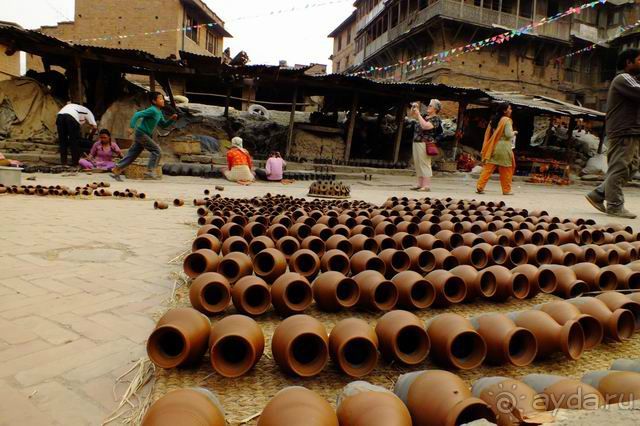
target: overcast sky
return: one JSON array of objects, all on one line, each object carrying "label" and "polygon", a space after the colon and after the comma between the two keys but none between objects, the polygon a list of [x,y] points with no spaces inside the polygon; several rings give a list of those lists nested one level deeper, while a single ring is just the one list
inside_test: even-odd
[{"label": "overcast sky", "polygon": [[[235,38],[225,40],[225,47],[231,47],[233,56],[241,49],[247,52],[253,64],[277,64],[279,60],[287,60],[290,65],[297,64],[319,63],[330,64],[328,58],[332,52],[332,41],[326,37],[337,26],[353,11],[353,0],[204,0],[226,23],[226,28]],[[43,25],[54,25],[59,21],[72,20],[74,15],[74,0],[0,0],[0,20],[16,22],[26,28],[36,28]],[[308,5],[323,3],[333,1],[338,3],[314,7],[304,8]],[[272,11],[287,10],[285,13],[268,16]],[[290,11],[293,6],[299,10]]]}]

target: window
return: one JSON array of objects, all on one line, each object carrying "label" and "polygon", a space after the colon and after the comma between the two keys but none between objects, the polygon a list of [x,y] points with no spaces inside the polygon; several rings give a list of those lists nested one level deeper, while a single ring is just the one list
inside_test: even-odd
[{"label": "window", "polygon": [[619,11],[611,11],[608,13],[607,20],[607,25],[609,26],[613,26],[621,24],[621,12]]},{"label": "window", "polygon": [[342,49],[342,34],[339,34],[338,37],[338,51],[341,51]]},{"label": "window", "polygon": [[186,24],[187,28],[185,32],[186,36],[195,42],[198,43],[198,38],[199,40],[198,33],[198,26],[197,28],[198,23],[196,19],[192,17],[187,15],[186,22]]},{"label": "window", "polygon": [[212,31],[208,30],[207,29],[206,36],[206,48],[209,52],[214,53],[215,53],[216,49],[216,40],[215,35]]},{"label": "window", "polygon": [[347,34],[347,44],[348,46],[351,42],[351,29],[348,29]]},{"label": "window", "polygon": [[520,10],[519,12],[520,16],[527,18],[532,18],[532,8],[533,10],[532,4],[532,0],[521,0],[520,5]]},{"label": "window", "polygon": [[508,66],[510,61],[510,53],[509,49],[505,46],[501,46],[498,50],[498,62],[500,65],[504,65]]}]

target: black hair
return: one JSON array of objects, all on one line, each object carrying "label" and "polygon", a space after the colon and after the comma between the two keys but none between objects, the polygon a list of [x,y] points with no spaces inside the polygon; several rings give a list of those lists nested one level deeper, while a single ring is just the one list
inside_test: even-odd
[{"label": "black hair", "polygon": [[155,102],[159,96],[163,96],[160,92],[154,91],[153,92],[149,92],[149,100],[151,104],[155,103]]},{"label": "black hair", "polygon": [[280,157],[280,153],[277,151],[271,151],[269,155],[269,157],[281,158]]},{"label": "black hair", "polygon": [[629,62],[634,62],[639,55],[640,57],[640,49],[631,48],[621,52],[618,56],[617,61],[617,70],[624,70]]},{"label": "black hair", "polygon": [[510,105],[509,103],[499,103],[495,108],[495,112],[490,122],[490,125],[493,130],[497,129],[498,126],[500,121],[504,116]]},{"label": "black hair", "polygon": [[111,134],[109,130],[105,129],[101,129],[99,132],[99,135],[106,135],[110,137],[111,137]]}]

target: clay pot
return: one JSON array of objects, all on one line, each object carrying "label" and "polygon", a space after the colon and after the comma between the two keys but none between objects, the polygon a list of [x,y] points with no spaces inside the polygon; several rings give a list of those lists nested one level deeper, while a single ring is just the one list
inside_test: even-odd
[{"label": "clay pot", "polygon": [[580,242],[580,236],[576,230],[565,230],[567,231],[559,230],[551,230],[547,235],[546,242],[549,244],[559,246],[566,244],[575,244]]},{"label": "clay pot", "polygon": [[324,215],[317,219],[317,223],[320,224],[327,226],[328,228],[332,228],[339,224],[339,222],[337,218],[333,216],[325,215]]},{"label": "clay pot", "polygon": [[552,277],[552,281],[540,281],[540,271],[537,267],[527,264],[517,266],[511,270],[511,272],[525,275],[529,282],[529,293],[524,297],[527,299],[531,299],[541,292],[542,288],[544,288],[546,292],[552,292],[556,285],[555,276]]},{"label": "clay pot", "polygon": [[211,325],[208,318],[203,314],[194,309],[188,308],[179,308],[170,310],[161,317],[147,341],[147,353],[151,361],[157,366],[165,369],[190,366],[200,361],[207,349],[207,344]]},{"label": "clay pot", "polygon": [[266,228],[263,224],[256,222],[250,222],[244,226],[243,231],[243,235],[246,241],[250,241],[259,236],[264,236],[266,232]]},{"label": "clay pot", "polygon": [[505,248],[501,246],[492,246],[486,243],[482,243],[474,246],[474,249],[476,249],[484,251],[485,255],[489,260],[489,264],[494,265],[500,265],[505,264],[508,260],[507,252]]},{"label": "clay pot", "polygon": [[487,354],[487,347],[485,342],[469,320],[459,315],[451,313],[446,313],[436,316],[427,322],[427,330],[432,346],[431,353],[434,361],[443,365],[464,370],[468,370],[478,367],[484,360]]},{"label": "clay pot", "polygon": [[386,271],[386,267],[384,262],[374,252],[370,251],[361,251],[354,254],[351,258],[350,263],[351,271],[353,275],[357,274],[366,270],[373,270],[378,272],[384,275]]},{"label": "clay pot", "polygon": [[617,252],[619,260],[617,261],[621,264],[626,264],[631,262],[637,260],[637,252],[633,247],[629,250],[623,248],[616,244],[609,244],[607,245],[602,245],[601,248],[607,252],[612,251]]},{"label": "clay pot", "polygon": [[616,275],[611,271],[604,270],[592,263],[585,263],[579,263],[571,267],[575,274],[577,279],[585,282],[591,291],[611,290],[615,290],[618,284]]},{"label": "clay pot", "polygon": [[436,294],[434,302],[432,306],[437,307],[445,307],[456,303],[460,303],[465,300],[467,292],[465,282],[459,277],[452,274],[451,272],[443,270],[435,270],[425,276],[425,280],[429,282],[433,285]]},{"label": "clay pot", "polygon": [[405,232],[399,232],[394,234],[392,238],[396,244],[396,247],[399,249],[405,250],[412,247],[417,247],[418,244],[415,236],[412,235]]},{"label": "clay pot", "polygon": [[640,373],[640,360],[622,359],[617,359],[611,364],[610,370],[623,371],[629,371],[633,372]]},{"label": "clay pot", "polygon": [[603,326],[606,337],[615,341],[623,341],[631,338],[635,330],[635,318],[631,311],[624,309],[618,309],[611,311],[603,301],[596,298],[586,297],[575,298],[568,301],[573,304],[583,313],[595,317]]},{"label": "clay pot", "polygon": [[378,339],[374,330],[370,327],[366,321],[355,318],[350,318],[339,321],[330,332],[329,340],[330,356],[342,372],[352,377],[362,377],[370,373],[376,366],[378,359]]},{"label": "clay pot", "polygon": [[295,272],[308,279],[314,279],[320,270],[320,259],[312,250],[302,249],[294,253],[289,260],[289,268],[291,272]]},{"label": "clay pot", "polygon": [[195,424],[213,426],[226,426],[224,411],[220,403],[213,393],[206,389],[202,388],[189,388],[187,389],[178,389],[169,392],[150,406],[142,421],[142,426],[162,426]]},{"label": "clay pot", "polygon": [[249,246],[247,242],[243,237],[237,236],[233,236],[228,238],[223,242],[221,251],[223,255],[227,255],[227,254],[235,252],[247,254],[249,253]]},{"label": "clay pot", "polygon": [[334,235],[340,235],[346,237],[344,238],[349,238],[351,235],[351,229],[345,226],[346,225],[339,225],[341,224],[337,225],[332,228],[331,229]]},{"label": "clay pot", "polygon": [[375,330],[379,341],[381,354],[388,362],[397,361],[410,366],[419,364],[425,360],[430,350],[431,344],[424,325],[417,316],[409,312],[401,310],[395,310],[385,314],[378,320]]},{"label": "clay pot", "polygon": [[243,227],[236,223],[232,222],[229,222],[222,226],[221,231],[223,235],[223,240],[227,241],[226,240],[231,237],[241,237],[245,234]]},{"label": "clay pot", "polygon": [[339,250],[328,250],[321,258],[321,270],[324,272],[331,271],[335,271],[340,272],[345,275],[349,273],[350,267],[350,260],[348,256],[343,252]]},{"label": "clay pot", "polygon": [[352,228],[356,226],[357,224],[356,220],[352,217],[344,213],[338,216],[338,221],[340,225],[344,225],[348,227],[348,228]]},{"label": "clay pot", "polygon": [[489,261],[486,254],[483,250],[476,247],[461,246],[454,249],[451,253],[457,260],[460,265],[470,265],[479,270],[483,269],[488,266]]},{"label": "clay pot", "polygon": [[217,227],[213,225],[205,225],[201,227],[200,227],[198,231],[197,232],[197,236],[203,235],[205,234],[209,234],[215,237],[219,240],[223,239],[222,238],[222,234],[218,227]]},{"label": "clay pot", "polygon": [[410,269],[416,272],[425,274],[430,272],[435,269],[435,259],[429,251],[422,249],[418,247],[411,247],[403,251],[409,256],[410,262]]},{"label": "clay pot", "polygon": [[396,244],[394,240],[388,236],[384,234],[380,234],[382,235],[377,235],[373,238],[377,244],[379,248],[379,252],[387,249],[396,249]]},{"label": "clay pot", "polygon": [[392,280],[396,286],[398,291],[398,307],[409,310],[420,309],[425,309],[431,306],[435,300],[435,289],[432,284],[417,273],[412,271],[403,271],[394,276]]},{"label": "clay pot", "polygon": [[[524,244],[517,246],[522,250],[519,252],[522,257],[523,250],[526,254],[526,263],[538,265],[538,252],[540,251],[540,247],[532,244]],[[543,253],[550,258],[551,255],[548,250],[543,250]],[[547,260],[544,261],[548,262]]]},{"label": "clay pot", "polygon": [[375,228],[375,234],[378,235],[382,235],[380,234],[386,235],[390,237],[394,235],[397,231],[397,227],[390,222],[384,221],[378,224]]},{"label": "clay pot", "polygon": [[183,269],[186,275],[190,278],[195,278],[201,274],[208,272],[215,272],[217,269],[221,258],[214,251],[206,249],[200,249],[186,256],[183,263]]},{"label": "clay pot", "polygon": [[632,270],[626,266],[622,265],[611,265],[606,267],[602,268],[601,273],[608,271],[612,272],[616,277],[617,285],[616,289],[640,289],[640,272]]},{"label": "clay pot", "polygon": [[301,243],[301,249],[308,249],[314,252],[320,257],[325,253],[325,242],[320,238],[313,236],[311,236],[304,239]]},{"label": "clay pot", "polygon": [[431,253],[434,257],[435,261],[435,269],[437,270],[442,269],[446,270],[450,270],[454,268],[459,265],[458,261],[448,250],[441,248],[433,249],[432,248]]},{"label": "clay pot", "polygon": [[378,244],[374,239],[362,234],[357,234],[348,239],[351,244],[354,254],[365,250],[377,253],[378,251]]},{"label": "clay pot", "polygon": [[261,251],[255,256],[253,264],[255,273],[257,276],[265,280],[266,282],[271,283],[278,277],[285,273],[287,269],[287,263],[285,255],[277,249],[269,248]]},{"label": "clay pot", "polygon": [[[154,204],[154,209],[158,210],[165,210],[169,208],[168,203],[159,201],[155,201]],[[41,190],[42,193],[39,192],[38,195],[47,195],[46,190]]]},{"label": "clay pot", "polygon": [[217,253],[221,251],[222,244],[219,239],[212,235],[207,233],[200,235],[196,238],[192,244],[192,251],[196,251],[202,249],[206,249],[211,250]]},{"label": "clay pot", "polygon": [[372,238],[375,236],[375,232],[373,228],[370,226],[362,225],[358,225],[351,229],[351,234],[352,236],[359,235],[363,235],[367,237]]},{"label": "clay pot", "polygon": [[596,264],[602,267],[620,263],[619,262],[619,253],[614,250],[605,250],[597,245],[589,245],[583,247],[592,249],[596,254]]},{"label": "clay pot", "polygon": [[340,426],[412,426],[411,416],[408,410],[402,401],[392,393],[381,387],[372,385],[366,382],[358,381],[347,385],[338,399],[337,406],[337,414]]},{"label": "clay pot", "polygon": [[266,249],[275,249],[275,244],[272,239],[266,236],[259,236],[254,238],[253,238],[249,244],[249,255],[253,258],[255,258],[257,254]]},{"label": "clay pot", "polygon": [[406,405],[410,413],[414,426],[454,426],[469,423],[475,420],[485,419],[495,423],[496,417],[487,403],[480,399],[473,397],[466,383],[456,375],[447,371],[439,370],[429,370],[410,373],[401,375],[396,382],[394,392]]},{"label": "clay pot", "polygon": [[189,292],[190,302],[195,309],[209,316],[224,312],[231,302],[231,287],[227,279],[223,276],[217,273],[210,272],[199,275],[192,283]]},{"label": "clay pot", "polygon": [[543,245],[539,250],[537,255],[536,260],[539,265],[549,264],[569,266],[575,265],[577,262],[577,257],[574,253],[568,252],[563,251],[560,247],[553,245]]},{"label": "clay pot", "polygon": [[398,291],[395,284],[391,281],[388,281],[383,275],[376,271],[363,271],[353,277],[359,289],[360,295],[358,306],[365,310],[376,311],[388,311],[393,309],[396,305],[398,301]]},{"label": "clay pot", "polygon": [[319,309],[329,312],[352,308],[357,304],[360,297],[360,291],[358,285],[352,278],[348,278],[342,273],[333,271],[329,271],[321,274],[313,283],[312,288],[314,299]]},{"label": "clay pot", "polygon": [[448,230],[442,230],[435,235],[436,238],[444,243],[446,249],[451,250],[462,245],[463,244],[463,240],[460,234],[454,233]]},{"label": "clay pot", "polygon": [[640,399],[640,373],[627,371],[618,371],[606,370],[591,372],[586,374],[582,377],[581,381],[597,389],[604,397],[608,404],[615,404],[632,402]]},{"label": "clay pot", "polygon": [[294,272],[281,275],[274,283],[271,288],[272,303],[276,311],[282,316],[288,316],[302,313],[310,306],[313,300],[311,285],[306,278],[299,274]]},{"label": "clay pot", "polygon": [[232,252],[222,257],[218,266],[218,272],[227,278],[232,285],[234,283],[244,276],[251,275],[253,272],[253,264],[250,258],[247,254],[240,252]]},{"label": "clay pot", "polygon": [[327,364],[329,355],[328,342],[328,337],[325,327],[316,319],[307,315],[295,315],[286,319],[276,327],[272,339],[272,353],[275,361],[285,373],[302,377],[311,377],[320,373]]},{"label": "clay pot", "polygon": [[528,421],[532,421],[538,424],[544,422],[553,421],[553,416],[549,414],[545,416],[545,409],[544,400],[540,398],[535,390],[524,383],[516,380],[504,377],[484,377],[474,382],[472,389],[473,396],[479,398],[488,404],[496,415],[497,426],[519,426],[523,424],[523,420]]},{"label": "clay pot", "polygon": [[238,281],[232,289],[232,297],[233,303],[237,311],[243,314],[251,316],[258,316],[266,313],[271,305],[271,297],[270,288],[264,280],[255,276],[246,276]]},{"label": "clay pot", "polygon": [[470,302],[474,300],[481,295],[480,282],[478,279],[479,273],[475,268],[469,265],[460,265],[450,271],[451,274],[462,279],[464,283],[466,290],[465,302]]},{"label": "clay pot", "polygon": [[563,325],[570,321],[577,321],[582,327],[585,337],[585,350],[589,350],[598,345],[602,342],[604,335],[604,331],[602,325],[597,319],[590,315],[583,314],[577,307],[565,301],[555,301],[536,306],[535,308],[540,310],[550,315],[558,324]]},{"label": "clay pot", "polygon": [[551,279],[545,276],[554,275],[557,285],[553,293],[566,299],[578,297],[589,291],[589,286],[584,281],[578,280],[576,274],[570,267],[555,264],[553,265],[544,265],[540,267],[540,276],[542,280]]},{"label": "clay pot", "polygon": [[288,387],[278,392],[269,402],[263,410],[256,426],[339,426],[338,419],[331,405],[316,393],[303,387]]},{"label": "clay pot", "polygon": [[266,235],[274,241],[277,241],[284,237],[288,235],[288,229],[284,226],[280,224],[274,224],[267,228]]},{"label": "clay pot", "polygon": [[582,328],[578,322],[574,320],[567,321],[562,327],[548,314],[544,312],[536,310],[527,310],[529,311],[515,312],[507,315],[513,320],[517,326],[527,329],[535,335],[538,346],[537,358],[545,358],[556,352],[563,352],[567,358],[576,360],[583,354],[585,338]]},{"label": "clay pot", "polygon": [[596,263],[596,252],[592,248],[579,246],[576,244],[566,244],[559,246],[563,251],[573,253],[576,257],[578,263],[585,262],[592,263]]},{"label": "clay pot", "polygon": [[276,243],[276,248],[282,252],[287,260],[298,250],[300,249],[300,245],[297,239],[293,237],[286,236],[280,239]]},{"label": "clay pot", "polygon": [[631,299],[626,295],[613,291],[607,291],[595,297],[605,303],[610,310],[614,312],[619,309],[625,309],[630,311],[634,315],[635,321],[635,328],[637,331],[640,327],[640,303]]},{"label": "clay pot", "polygon": [[428,234],[422,234],[416,237],[416,239],[419,247],[424,250],[429,250],[437,248],[444,248],[444,243],[436,238],[432,235]]},{"label": "clay pot", "polygon": [[261,358],[264,350],[264,336],[262,330],[254,320],[244,315],[231,315],[214,324],[211,330],[209,343],[210,351],[210,361],[214,370],[224,377],[231,378],[239,377],[245,374],[257,364]]},{"label": "clay pot", "polygon": [[538,394],[542,394],[543,399],[546,403],[546,410],[550,411],[558,409],[585,410],[595,410],[604,405],[604,399],[598,390],[591,386],[576,380],[558,376],[542,374],[531,374],[522,378],[523,382],[535,390]]},{"label": "clay pot", "polygon": [[526,275],[512,272],[504,267],[496,265],[485,269],[479,272],[478,279],[481,293],[483,297],[496,302],[503,302],[512,297],[522,300],[529,294],[529,281]]},{"label": "clay pot", "polygon": [[471,322],[477,331],[487,344],[487,362],[496,365],[500,365],[508,363],[518,367],[526,366],[532,363],[536,356],[537,352],[537,342],[535,337],[531,331],[518,326],[510,319],[506,315],[500,314],[485,314],[471,319]]},{"label": "clay pot", "polygon": [[384,262],[385,266],[386,276],[390,278],[401,272],[408,270],[411,266],[411,261],[407,253],[403,251],[398,250],[394,249],[386,249],[381,251],[377,256]]},{"label": "clay pot", "polygon": [[326,250],[339,250],[343,252],[350,257],[353,253],[353,248],[351,244],[347,238],[342,235],[332,235],[326,242]]}]

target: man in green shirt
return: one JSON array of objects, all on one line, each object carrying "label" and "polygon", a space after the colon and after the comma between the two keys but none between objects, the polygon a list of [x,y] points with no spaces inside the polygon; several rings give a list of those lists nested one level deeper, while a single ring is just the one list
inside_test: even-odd
[{"label": "man in green shirt", "polygon": [[149,98],[152,105],[147,109],[135,113],[130,121],[131,132],[135,132],[135,137],[134,142],[124,158],[119,162],[113,170],[111,176],[115,179],[120,181],[122,172],[126,168],[137,159],[145,148],[150,152],[150,157],[148,165],[149,170],[145,175],[145,179],[157,179],[161,178],[154,173],[161,157],[162,152],[160,147],[153,139],[153,134],[157,126],[165,128],[173,124],[177,118],[176,114],[172,115],[169,120],[165,120],[161,110],[165,105],[165,100],[163,94],[156,92],[150,92]]}]

